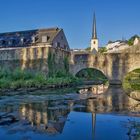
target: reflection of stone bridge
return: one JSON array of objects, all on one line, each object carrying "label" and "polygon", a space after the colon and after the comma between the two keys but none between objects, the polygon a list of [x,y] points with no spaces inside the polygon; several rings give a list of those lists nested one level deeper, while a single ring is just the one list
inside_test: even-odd
[{"label": "reflection of stone bridge", "polygon": [[94,68],[99,70],[107,77],[110,82],[110,84],[121,84],[123,79],[126,74],[134,70],[135,69],[140,68],[140,53],[119,53],[105,54],[101,54],[93,55],[92,53],[88,53],[84,52],[85,53],[76,52],[72,52],[71,55],[71,61],[70,68],[70,72],[75,75],[78,72],[83,69],[88,68]]},{"label": "reflection of stone bridge", "polygon": [[[32,129],[38,131],[36,132],[41,132],[49,134],[58,134],[62,133],[64,129],[66,129],[65,125],[68,121],[66,120],[69,120],[69,113],[73,111],[80,112],[88,112],[92,113],[92,123],[94,127],[93,130],[95,129],[96,119],[96,114],[101,113],[112,113],[129,114],[129,116],[140,116],[140,106],[139,101],[137,101],[127,96],[122,88],[123,87],[114,86],[110,86],[105,92],[104,94],[101,94],[97,96],[92,93],[86,94],[78,94],[67,96],[67,98],[65,98],[66,94],[63,93],[61,96],[62,99],[58,98],[58,100],[54,95],[50,96],[50,95],[46,97],[44,101],[38,102],[42,95],[35,97],[35,100],[31,97],[28,96],[24,98],[28,98],[29,102],[27,100],[27,103],[23,103],[23,99],[19,97],[22,100],[16,99],[20,104],[19,105],[16,101],[15,103],[15,98],[10,99],[8,100],[1,100],[0,105],[1,103],[0,110],[0,126],[4,126],[8,124],[9,128],[9,129],[13,129],[22,127],[23,128],[18,131],[25,131],[31,128]],[[12,124],[14,124],[14,127],[11,127]],[[49,101],[48,97],[51,97]],[[9,104],[9,100],[12,101]],[[44,99],[44,94],[43,97]],[[30,101],[33,100],[32,102]]]}]

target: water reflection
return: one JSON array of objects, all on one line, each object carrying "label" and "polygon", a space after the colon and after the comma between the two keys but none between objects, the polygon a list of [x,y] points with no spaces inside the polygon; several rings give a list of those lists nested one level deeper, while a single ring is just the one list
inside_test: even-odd
[{"label": "water reflection", "polygon": [[[70,134],[71,128],[73,125],[72,121],[77,123],[81,119],[82,121],[80,126],[76,126],[78,135],[81,139],[79,127],[82,125],[83,121],[87,122],[87,124],[83,124],[90,130],[90,139],[95,139],[100,140],[99,134],[99,126],[101,130],[104,129],[108,129],[109,125],[112,127],[116,127],[116,122],[120,123],[122,120],[126,123],[124,125],[131,124],[127,119],[131,120],[132,116],[135,122],[139,122],[140,110],[140,102],[133,99],[126,95],[122,87],[109,87],[108,89],[102,85],[102,90],[100,85],[100,87],[95,87],[98,89],[92,91],[90,90],[87,92],[80,94],[74,93],[66,97],[66,95],[61,95],[65,97],[58,99],[54,98],[54,99],[47,96],[43,96],[44,101],[37,101],[40,100],[39,96],[25,96],[21,97],[20,95],[10,99],[12,104],[10,104],[8,100],[1,99],[0,114],[0,131],[2,131],[1,129],[6,127],[5,131],[7,131],[15,135],[19,132],[30,132],[28,131],[36,132],[32,136],[36,134],[37,132],[49,135],[54,135],[58,140],[58,136],[55,134],[59,134],[63,137],[67,130],[67,137],[69,134],[74,135],[76,134]],[[88,117],[84,120],[84,115],[78,112],[86,112]],[[120,125],[117,127],[120,129],[124,129],[124,131],[128,131],[128,127],[125,129]],[[106,125],[109,119],[113,124]],[[134,126],[134,122],[130,127],[134,129],[133,124]],[[104,90],[104,95],[100,93]],[[86,134],[84,139],[88,139]],[[105,135],[102,131],[101,135]],[[105,126],[100,125],[105,123]],[[52,95],[53,98],[56,95]],[[125,117],[119,117],[121,116],[127,116]],[[39,136],[43,138],[43,135]],[[85,128],[83,126],[81,129]],[[62,140],[65,138],[60,138]],[[129,136],[130,138],[130,133]]]},{"label": "water reflection", "polygon": [[108,88],[108,85],[100,84],[102,85],[91,85],[82,87],[78,92],[81,94],[83,94],[88,93],[89,95],[89,93],[94,94],[96,95],[105,93]]}]

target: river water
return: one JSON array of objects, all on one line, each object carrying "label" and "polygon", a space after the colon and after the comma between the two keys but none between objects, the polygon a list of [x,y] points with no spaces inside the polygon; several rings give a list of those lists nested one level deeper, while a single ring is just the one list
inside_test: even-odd
[{"label": "river water", "polygon": [[88,89],[87,87],[81,88],[70,89],[52,90],[41,90],[26,92],[19,92],[8,93],[4,96],[0,96],[0,140],[65,140],[140,140],[140,102],[133,99],[127,96],[124,91],[122,87],[109,87],[109,88],[102,86]]}]

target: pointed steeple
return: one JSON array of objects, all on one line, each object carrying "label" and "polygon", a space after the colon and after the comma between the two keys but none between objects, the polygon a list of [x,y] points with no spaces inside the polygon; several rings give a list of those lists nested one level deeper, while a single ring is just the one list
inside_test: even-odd
[{"label": "pointed steeple", "polygon": [[98,52],[99,42],[97,36],[96,23],[96,17],[94,12],[93,21],[93,26],[92,33],[91,46],[91,52],[95,53],[94,54]]},{"label": "pointed steeple", "polygon": [[96,17],[94,12],[93,21],[93,28],[92,35],[92,39],[97,39],[97,35],[96,24]]}]

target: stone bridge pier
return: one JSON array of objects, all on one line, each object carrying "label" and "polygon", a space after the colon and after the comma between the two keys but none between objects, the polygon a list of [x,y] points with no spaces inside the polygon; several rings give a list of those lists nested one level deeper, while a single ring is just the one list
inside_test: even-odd
[{"label": "stone bridge pier", "polygon": [[136,69],[140,68],[140,53],[120,53],[100,54],[94,55],[90,53],[87,53],[71,52],[70,67],[69,69],[71,74],[75,75],[80,71],[83,69],[87,68],[91,68],[99,70],[108,78],[110,84],[122,84],[123,80],[127,73],[128,73]]}]

